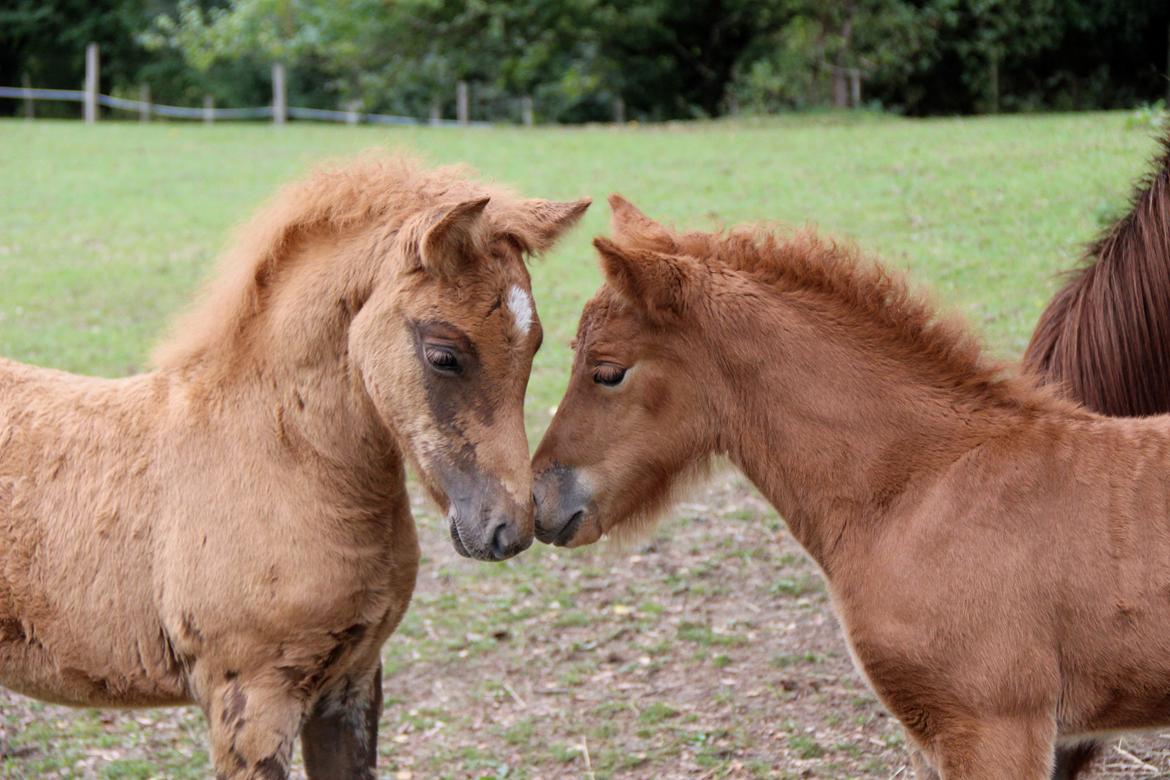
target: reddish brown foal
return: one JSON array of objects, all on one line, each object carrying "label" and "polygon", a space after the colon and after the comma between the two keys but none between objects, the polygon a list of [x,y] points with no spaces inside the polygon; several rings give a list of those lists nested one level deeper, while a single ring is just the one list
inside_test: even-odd
[{"label": "reddish brown foal", "polygon": [[1053,769],[1054,745],[1093,734],[1170,724],[1170,419],[1112,420],[1084,410],[987,360],[962,324],[941,320],[895,276],[854,252],[801,232],[785,239],[751,232],[672,234],[615,197],[615,240],[596,240],[607,282],[582,315],[570,387],[535,458],[538,538],[570,546],[584,545],[665,507],[679,483],[719,453],[727,455],[772,501],[826,577],[858,666],[917,746],[920,777],[1046,780]]}]

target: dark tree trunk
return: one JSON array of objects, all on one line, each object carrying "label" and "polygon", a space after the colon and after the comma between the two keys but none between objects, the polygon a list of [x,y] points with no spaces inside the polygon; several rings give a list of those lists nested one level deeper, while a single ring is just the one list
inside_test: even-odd
[{"label": "dark tree trunk", "polygon": [[833,72],[833,93],[834,106],[838,108],[845,108],[849,106],[849,99],[850,89],[849,78],[851,54],[851,44],[853,25],[854,7],[851,2],[846,9],[846,15],[842,23],[841,32],[842,43]]}]

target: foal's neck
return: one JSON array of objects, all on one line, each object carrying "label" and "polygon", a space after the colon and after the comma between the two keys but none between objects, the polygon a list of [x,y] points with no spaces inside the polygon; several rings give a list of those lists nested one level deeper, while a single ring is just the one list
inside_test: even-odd
[{"label": "foal's neck", "polygon": [[751,344],[751,359],[735,363],[735,347],[717,348],[733,368],[723,422],[725,451],[782,514],[796,537],[827,572],[831,572],[837,556],[855,542],[864,543],[911,488],[943,470],[980,442],[1006,434],[1032,411],[1012,400],[946,380],[936,366],[916,365],[911,352],[883,351],[872,329],[828,315],[817,305],[773,297],[763,305],[744,307],[735,340]]},{"label": "foal's neck", "polygon": [[313,473],[336,477],[350,492],[357,486],[370,487],[375,496],[353,498],[380,500],[385,492],[402,493],[403,457],[389,430],[378,416],[350,362],[348,343],[350,325],[368,291],[365,274],[344,268],[343,261],[311,256],[313,252],[338,252],[336,247],[328,243],[303,250],[303,255],[286,264],[287,274],[268,294],[264,307],[249,321],[242,323],[237,341],[218,352],[210,352],[180,369],[184,380],[230,426],[236,425],[267,443],[293,463],[314,464]]}]

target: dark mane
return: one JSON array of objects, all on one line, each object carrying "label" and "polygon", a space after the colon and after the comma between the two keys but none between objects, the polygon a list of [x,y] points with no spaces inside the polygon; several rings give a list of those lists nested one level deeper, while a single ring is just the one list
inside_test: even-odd
[{"label": "dark mane", "polygon": [[1116,416],[1142,416],[1170,412],[1170,131],[1166,132],[1148,173],[1135,185],[1129,210],[1085,249],[1083,266],[1075,270],[1041,316],[1024,357],[1025,366],[1048,383],[1056,384],[1066,395],[1099,412]]}]

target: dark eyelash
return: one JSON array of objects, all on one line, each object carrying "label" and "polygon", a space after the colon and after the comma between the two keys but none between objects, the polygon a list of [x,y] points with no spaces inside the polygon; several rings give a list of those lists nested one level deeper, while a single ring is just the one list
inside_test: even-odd
[{"label": "dark eyelash", "polygon": [[593,375],[594,382],[606,386],[615,386],[621,383],[624,379],[627,369],[612,365],[602,365],[595,369]]},{"label": "dark eyelash", "polygon": [[448,372],[453,372],[459,370],[459,364],[457,356],[451,350],[433,346],[428,346],[424,348],[424,354],[428,363],[437,370]]}]

